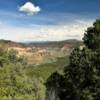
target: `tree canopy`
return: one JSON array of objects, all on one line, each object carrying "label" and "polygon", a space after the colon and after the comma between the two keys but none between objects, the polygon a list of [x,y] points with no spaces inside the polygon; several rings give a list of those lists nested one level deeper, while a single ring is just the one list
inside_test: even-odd
[{"label": "tree canopy", "polygon": [[[54,76],[52,81],[52,75],[47,82],[48,84],[51,80],[52,85],[54,85],[54,90],[55,90],[59,91],[58,98],[59,96],[59,100],[100,100],[100,19],[97,19],[93,24],[93,26],[88,28],[84,35],[83,40],[85,46],[82,48],[78,47],[73,50],[69,58],[69,65],[65,67],[64,74],[62,79],[63,79],[62,81],[60,80],[57,81],[55,77]],[[58,82],[59,86],[57,90],[55,86],[55,83],[57,84]],[[47,89],[51,87],[52,89],[52,86],[48,86]],[[63,89],[61,85],[63,81]],[[49,99],[52,100],[57,100],[55,99]],[[60,76],[59,74],[58,77]],[[48,89],[47,91],[49,91]]]}]

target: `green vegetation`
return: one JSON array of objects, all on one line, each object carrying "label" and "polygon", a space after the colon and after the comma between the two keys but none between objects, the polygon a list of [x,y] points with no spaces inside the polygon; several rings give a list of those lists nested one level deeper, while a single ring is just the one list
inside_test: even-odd
[{"label": "green vegetation", "polygon": [[[84,35],[84,47],[76,47],[80,45],[80,43],[73,46],[75,46],[75,49],[71,53],[70,57],[66,56],[57,58],[55,62],[50,63],[50,62],[44,64],[36,65],[29,65],[27,60],[28,59],[23,56],[18,56],[18,52],[12,49],[9,50],[9,45],[10,45],[8,40],[7,44],[8,43],[7,45],[5,45],[5,41],[1,42],[0,47],[0,100],[51,100],[100,100],[100,19],[98,19],[93,25],[93,26],[88,28]],[[63,41],[60,45],[65,44],[66,40],[65,42]],[[18,45],[14,43],[14,45],[15,46],[20,46]],[[74,39],[71,44],[74,44]],[[54,43],[50,43],[51,46]],[[57,45],[55,44],[59,45],[59,43],[54,44]]]},{"label": "green vegetation", "polygon": [[44,79],[44,83],[45,81],[53,72],[58,71],[59,73],[63,73],[64,65],[65,67],[67,63],[68,65],[69,59],[68,61],[68,57],[60,57],[62,58],[58,58],[56,62],[43,64],[40,65],[27,67],[26,70],[27,75],[29,75],[31,77],[35,76],[37,77],[41,77]]},{"label": "green vegetation", "polygon": [[68,57],[58,58],[56,62],[50,63],[39,65],[28,65],[27,60],[26,58],[22,56],[18,57],[17,54],[18,53],[14,50],[6,50],[8,49],[2,46],[0,48],[0,100],[45,100],[45,86],[44,84],[47,78],[55,71],[60,71],[62,74],[63,67],[60,66],[64,66],[68,61]]},{"label": "green vegetation", "polygon": [[53,41],[49,42],[51,41],[41,42],[34,42],[36,43],[32,42],[27,44],[27,46],[29,46],[34,47],[32,46],[41,47],[50,47],[54,48],[57,47],[61,48],[62,47],[66,44],[72,46],[70,47],[75,47],[79,46],[83,44],[83,42],[75,39],[68,39],[70,40],[58,41]]},{"label": "green vegetation", "polygon": [[94,23],[92,27],[89,27],[84,35],[84,39],[83,37],[85,47],[81,48],[79,47],[74,49],[71,54],[69,58],[69,62],[68,66],[65,67],[64,71],[64,75],[59,74],[58,72],[54,72],[47,80],[46,85],[46,100],[100,100],[100,19],[97,19],[95,23]]}]

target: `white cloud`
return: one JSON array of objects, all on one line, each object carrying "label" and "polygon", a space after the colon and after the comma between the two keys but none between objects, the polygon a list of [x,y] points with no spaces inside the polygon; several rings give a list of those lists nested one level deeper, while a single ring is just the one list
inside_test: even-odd
[{"label": "white cloud", "polygon": [[22,26],[18,27],[17,25],[17,27],[5,25],[2,22],[2,25],[0,25],[0,38],[9,40],[9,39],[15,41],[55,41],[71,39],[76,39],[81,40],[87,27],[91,26],[93,21],[89,21],[81,20],[83,22],[80,22],[80,20],[76,20],[76,22],[74,23],[67,24],[69,23],[58,25],[48,25],[50,26],[45,25],[41,26],[43,25],[39,26],[41,25],[35,25],[35,28],[34,26],[28,27],[20,27]]},{"label": "white cloud", "polygon": [[39,6],[35,6],[34,4],[30,2],[26,2],[25,4],[20,7],[19,6],[19,11],[27,13],[28,15],[32,15],[36,13],[40,12],[40,10],[41,10]]}]

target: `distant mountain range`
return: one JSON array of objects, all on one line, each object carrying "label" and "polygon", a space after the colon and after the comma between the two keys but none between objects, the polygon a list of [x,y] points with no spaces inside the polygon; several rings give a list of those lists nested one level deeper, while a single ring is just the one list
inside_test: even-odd
[{"label": "distant mountain range", "polygon": [[1,39],[0,42],[0,46],[11,47],[24,47],[27,46],[23,43],[20,43],[9,40],[5,40]]},{"label": "distant mountain range", "polygon": [[66,44],[73,46],[77,46],[82,45],[82,41],[81,41],[74,39],[67,40],[61,41],[51,41],[41,42],[43,41],[39,42],[25,42],[27,43],[21,42],[16,42],[9,40],[2,40],[4,39],[0,40],[0,45],[3,44],[1,45],[6,45],[10,47],[14,46],[19,47],[31,47],[35,46],[36,47],[61,47],[65,45]]},{"label": "distant mountain range", "polygon": [[42,47],[60,47],[60,48],[64,46],[66,44],[72,45],[73,46],[77,46],[82,44],[82,41],[81,41],[74,39],[69,39],[71,40],[58,41],[53,41],[39,42],[33,42],[25,43],[29,46]]},{"label": "distant mountain range", "polygon": [[8,40],[0,40],[0,47],[5,49],[6,47],[8,51],[9,50],[13,49],[17,51],[18,52],[18,56],[26,56],[28,60],[29,63],[32,64],[37,64],[48,63],[56,61],[56,59],[60,57],[64,57],[69,56],[70,52],[71,54],[72,49],[76,47],[77,46],[81,46],[83,44],[82,41],[74,40],[75,39],[71,40],[59,41],[55,42],[57,41],[49,42],[36,42],[24,43],[20,43]]}]

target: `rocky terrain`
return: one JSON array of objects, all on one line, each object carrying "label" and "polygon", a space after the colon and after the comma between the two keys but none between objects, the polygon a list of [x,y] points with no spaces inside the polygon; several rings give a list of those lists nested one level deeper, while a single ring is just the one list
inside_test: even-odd
[{"label": "rocky terrain", "polygon": [[82,42],[77,40],[69,40],[57,42],[41,42],[35,43],[37,42],[23,43],[18,43],[11,41],[4,40],[0,40],[0,46],[2,46],[8,49],[9,50],[13,49],[13,50],[17,51],[18,56],[25,56],[27,59],[29,64],[36,64],[49,63],[56,61],[56,58],[67,56],[69,55],[72,50],[75,46],[78,46],[82,44]]}]

